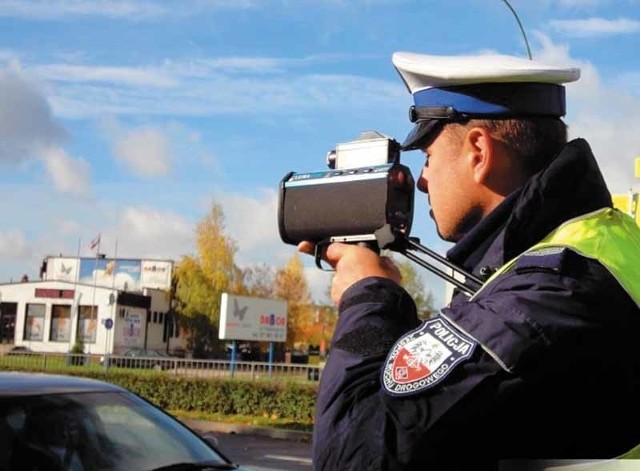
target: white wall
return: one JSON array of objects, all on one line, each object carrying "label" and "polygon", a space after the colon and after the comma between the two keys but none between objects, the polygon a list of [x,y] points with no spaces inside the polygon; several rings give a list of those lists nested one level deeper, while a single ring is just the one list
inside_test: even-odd
[{"label": "white wall", "polygon": [[[75,342],[78,325],[78,305],[95,305],[97,310],[96,341],[92,343],[85,343],[85,352],[94,354],[103,353],[105,348],[106,329],[101,321],[109,316],[109,301],[110,289],[95,288],[91,286],[55,281],[39,281],[35,282],[20,283],[0,285],[0,294],[3,302],[14,302],[18,304],[16,318],[15,344],[26,346],[34,351],[41,352],[68,352]],[[69,340],[63,342],[50,340],[51,330],[51,314],[53,305],[67,305],[71,307]],[[24,339],[26,311],[27,304],[45,304],[44,330],[41,341],[30,340]],[[49,297],[36,297],[36,289],[67,290],[74,290],[74,295],[73,299]]]},{"label": "white wall", "polygon": [[[59,281],[34,281],[23,283],[0,284],[0,298],[2,302],[17,303],[15,345],[23,345],[37,352],[54,352],[65,353],[70,351],[75,342],[78,325],[78,305],[92,305],[97,307],[96,341],[92,343],[85,342],[85,352],[98,355],[109,353],[120,354],[132,347],[144,347],[145,341],[148,349],[163,351],[167,350],[167,343],[163,341],[163,323],[153,322],[153,312],[163,313],[163,319],[169,309],[169,301],[165,291],[152,289],[145,290],[145,295],[151,297],[151,306],[149,310],[150,323],[146,322],[147,310],[143,308],[110,304],[110,296],[118,292],[103,287]],[[54,304],[71,306],[69,342],[50,341],[52,308]],[[24,339],[26,308],[29,303],[45,304],[45,312],[42,341],[28,340]],[[74,290],[73,299],[45,297],[35,297],[36,289]],[[183,334],[179,338],[169,337],[169,349],[184,348],[185,344]],[[109,332],[103,323],[107,319],[113,319],[113,327]]]}]

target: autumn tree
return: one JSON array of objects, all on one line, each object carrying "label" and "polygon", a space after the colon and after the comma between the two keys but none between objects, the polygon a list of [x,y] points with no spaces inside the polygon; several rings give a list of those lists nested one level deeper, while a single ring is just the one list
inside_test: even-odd
[{"label": "autumn tree", "polygon": [[416,305],[417,312],[420,319],[428,319],[436,311],[434,305],[434,297],[432,293],[426,290],[423,282],[413,263],[408,260],[399,261],[394,258],[394,262],[400,271],[402,278],[401,284],[413,299]]},{"label": "autumn tree", "polygon": [[274,268],[265,264],[260,264],[244,269],[242,274],[243,278],[243,292],[237,294],[263,298],[269,298],[273,297],[275,281],[275,272]]},{"label": "autumn tree", "polygon": [[188,332],[187,336],[188,348],[194,352],[194,356],[201,357],[220,350],[223,347],[218,339],[218,331],[221,296],[223,292],[234,293],[243,291],[243,272],[235,265],[236,243],[225,234],[224,217],[222,207],[214,202],[209,212],[196,226],[196,240],[197,254],[183,257],[179,262],[175,271],[175,299],[183,328]]},{"label": "autumn tree", "polygon": [[277,270],[275,275],[274,296],[275,298],[287,301],[288,320],[287,329],[287,337],[286,344],[289,349],[293,348],[296,343],[308,343],[313,326],[314,316],[308,287],[306,279],[304,275],[303,264],[298,254],[294,254],[283,268]]},{"label": "autumn tree", "polygon": [[329,348],[331,339],[337,322],[337,309],[334,305],[322,304],[313,304],[311,308],[313,315],[312,323],[310,329],[309,344],[317,345],[323,355],[327,350]]}]

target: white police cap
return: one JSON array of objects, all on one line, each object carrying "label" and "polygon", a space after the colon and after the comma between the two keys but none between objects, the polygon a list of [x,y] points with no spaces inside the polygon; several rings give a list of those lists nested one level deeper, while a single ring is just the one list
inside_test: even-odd
[{"label": "white police cap", "polygon": [[565,90],[562,84],[578,80],[581,71],[576,68],[562,68],[518,57],[502,55],[456,56],[439,56],[402,52],[393,53],[392,61],[414,99],[414,105],[410,110],[410,120],[416,124],[402,145],[404,150],[420,149],[439,127],[447,121],[459,121],[472,118],[486,118],[490,119],[536,117],[560,117],[565,115]]}]

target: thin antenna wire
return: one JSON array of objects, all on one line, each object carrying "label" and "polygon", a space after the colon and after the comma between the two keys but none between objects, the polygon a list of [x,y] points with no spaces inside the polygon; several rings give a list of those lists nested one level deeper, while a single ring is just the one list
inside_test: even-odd
[{"label": "thin antenna wire", "polygon": [[511,11],[513,14],[518,24],[524,39],[527,50],[529,60],[532,60],[532,56],[527,38],[524,29],[520,20],[515,10],[514,9],[507,0],[503,0],[503,1]]}]

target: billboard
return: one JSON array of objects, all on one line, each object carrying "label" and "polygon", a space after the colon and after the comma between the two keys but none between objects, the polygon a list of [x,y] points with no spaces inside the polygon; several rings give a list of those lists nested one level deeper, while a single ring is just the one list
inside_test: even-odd
[{"label": "billboard", "polygon": [[47,266],[47,279],[61,281],[76,282],[78,278],[79,258],[64,258],[60,257],[58,258],[52,258]]},{"label": "billboard", "polygon": [[95,284],[99,286],[114,287],[120,290],[129,291],[139,291],[141,288],[141,260],[126,260],[120,259],[116,260],[80,258],[79,282],[86,284]]},{"label": "billboard", "polygon": [[46,279],[60,281],[75,282],[111,288],[127,291],[139,291],[146,288],[166,290],[170,289],[173,269],[173,262],[168,260],[114,259],[98,258],[47,257]]},{"label": "billboard", "polygon": [[141,285],[146,288],[167,289],[171,286],[171,280],[173,264],[171,261],[160,261],[142,260],[141,265]]},{"label": "billboard", "polygon": [[275,300],[271,299],[236,296],[223,293],[221,299],[221,306],[219,332],[219,339],[254,341],[285,342],[287,330],[287,305],[286,301]]},{"label": "billboard", "polygon": [[143,335],[142,324],[143,321],[141,313],[137,312],[127,312],[123,323],[122,324],[122,332],[123,344],[126,346],[142,346],[143,342],[142,333]]}]

